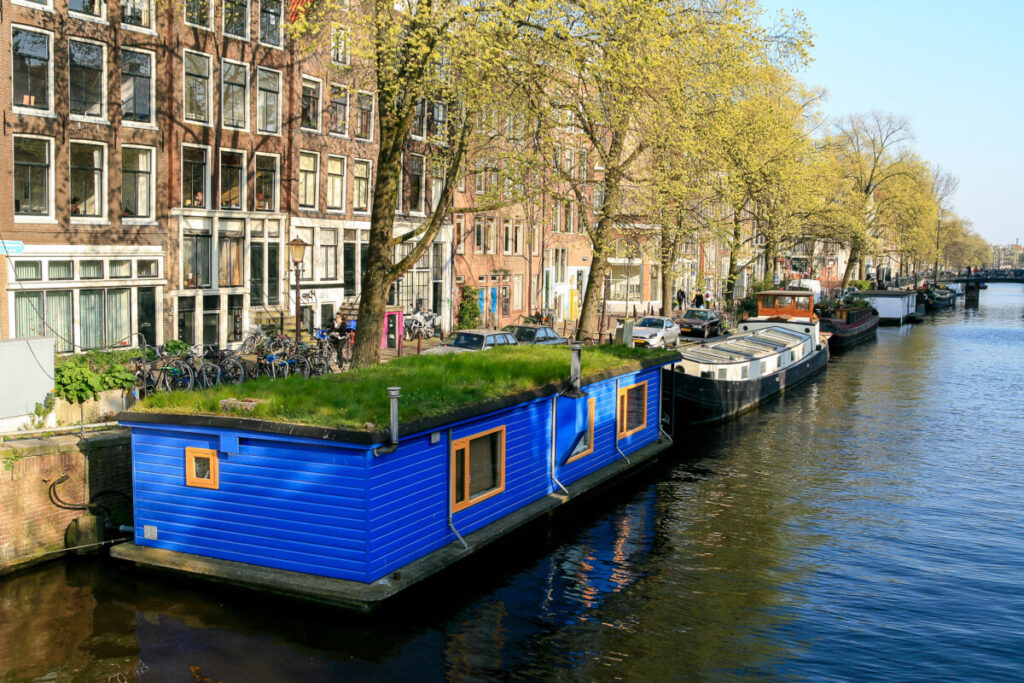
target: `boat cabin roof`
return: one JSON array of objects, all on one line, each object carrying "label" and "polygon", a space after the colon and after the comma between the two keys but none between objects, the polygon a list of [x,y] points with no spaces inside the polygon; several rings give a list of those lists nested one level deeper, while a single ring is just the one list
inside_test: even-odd
[{"label": "boat cabin roof", "polygon": [[735,334],[715,341],[684,349],[681,353],[684,359],[704,363],[742,362],[771,355],[801,343],[808,335],[778,327],[769,327],[742,334]]},{"label": "boat cabin roof", "polygon": [[813,292],[804,290],[771,290],[758,293],[758,316],[785,316],[809,318],[813,315]]}]

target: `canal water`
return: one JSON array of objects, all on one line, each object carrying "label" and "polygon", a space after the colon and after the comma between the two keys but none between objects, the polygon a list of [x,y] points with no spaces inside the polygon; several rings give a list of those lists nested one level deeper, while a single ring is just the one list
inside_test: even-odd
[{"label": "canal water", "polygon": [[426,681],[450,679],[687,680],[769,679],[1022,680],[1024,669],[1024,285],[994,285],[982,293],[978,309],[940,312],[917,326],[880,329],[877,340],[832,359],[826,373],[777,401],[724,426],[683,436],[674,456],[554,524],[535,527],[377,615],[366,617],[257,593],[139,571],[102,559],[52,564],[0,581],[0,681]]}]

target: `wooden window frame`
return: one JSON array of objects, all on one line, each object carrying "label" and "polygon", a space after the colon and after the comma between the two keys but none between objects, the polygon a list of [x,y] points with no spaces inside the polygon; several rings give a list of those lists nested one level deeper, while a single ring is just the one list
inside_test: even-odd
[{"label": "wooden window frame", "polygon": [[[619,388],[617,399],[617,439],[620,440],[647,428],[648,381],[643,381],[627,386]],[[643,403],[644,407],[642,424],[631,430],[627,430],[626,426],[627,424],[626,413],[629,404],[625,403],[628,392],[633,389],[641,386],[643,387],[644,397]]]},{"label": "wooden window frame", "polygon": [[[450,490],[452,511],[457,512],[471,507],[503,492],[506,486],[506,425],[501,426],[453,440],[450,447]],[[469,467],[470,450],[469,445],[471,441],[488,436],[494,433],[500,433],[500,448],[498,474],[499,484],[496,488],[489,490],[474,497],[470,497],[469,490],[470,486]],[[456,453],[461,447],[464,451],[466,474],[464,481],[464,491],[465,497],[462,502],[457,502],[455,486],[456,478]]]},{"label": "wooden window frame", "polygon": [[[186,485],[190,487],[194,487],[210,489],[219,489],[219,477],[218,454],[217,450],[213,449],[206,449],[191,447],[185,448],[185,463]],[[195,460],[200,457],[203,458],[208,458],[210,462],[210,479],[202,479],[195,477]]]},{"label": "wooden window frame", "polygon": [[595,413],[596,399],[592,397],[587,399],[588,407],[588,422],[589,440],[590,448],[577,454],[572,455],[566,460],[565,464],[571,463],[593,453],[595,446],[594,438],[595,424]]}]

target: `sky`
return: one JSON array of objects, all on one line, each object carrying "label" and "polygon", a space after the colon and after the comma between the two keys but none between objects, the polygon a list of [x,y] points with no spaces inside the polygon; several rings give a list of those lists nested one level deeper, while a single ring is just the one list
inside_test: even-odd
[{"label": "sky", "polygon": [[913,149],[925,160],[959,177],[959,189],[951,202],[957,214],[973,222],[973,229],[993,244],[1024,243],[1024,59],[1024,2],[1009,0],[983,0],[976,2],[948,2],[941,0],[761,0],[767,11],[800,10],[814,35],[813,62],[798,74],[805,84],[824,88],[829,93],[821,109],[830,117],[876,110],[909,118],[914,134]]}]

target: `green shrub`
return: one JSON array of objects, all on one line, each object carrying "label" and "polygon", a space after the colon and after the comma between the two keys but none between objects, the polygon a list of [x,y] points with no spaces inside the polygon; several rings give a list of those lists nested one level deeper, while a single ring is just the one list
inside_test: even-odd
[{"label": "green shrub", "polygon": [[859,290],[862,291],[870,289],[871,285],[870,281],[864,280],[851,280],[850,285],[855,287]]},{"label": "green shrub", "polygon": [[55,395],[71,403],[81,404],[97,395],[104,388],[102,376],[83,362],[69,362],[55,368],[54,385],[54,391]]},{"label": "green shrub", "polygon": [[181,354],[190,348],[188,344],[180,340],[172,339],[165,343],[164,348],[167,353],[173,355]]},{"label": "green shrub", "polygon": [[457,316],[457,329],[470,329],[479,327],[480,323],[480,312],[478,302],[478,289],[471,284],[467,284],[462,287],[462,291]]},{"label": "green shrub", "polygon": [[102,384],[104,390],[117,389],[128,389],[134,386],[136,378],[133,372],[120,365],[114,365],[105,369],[101,375]]}]

